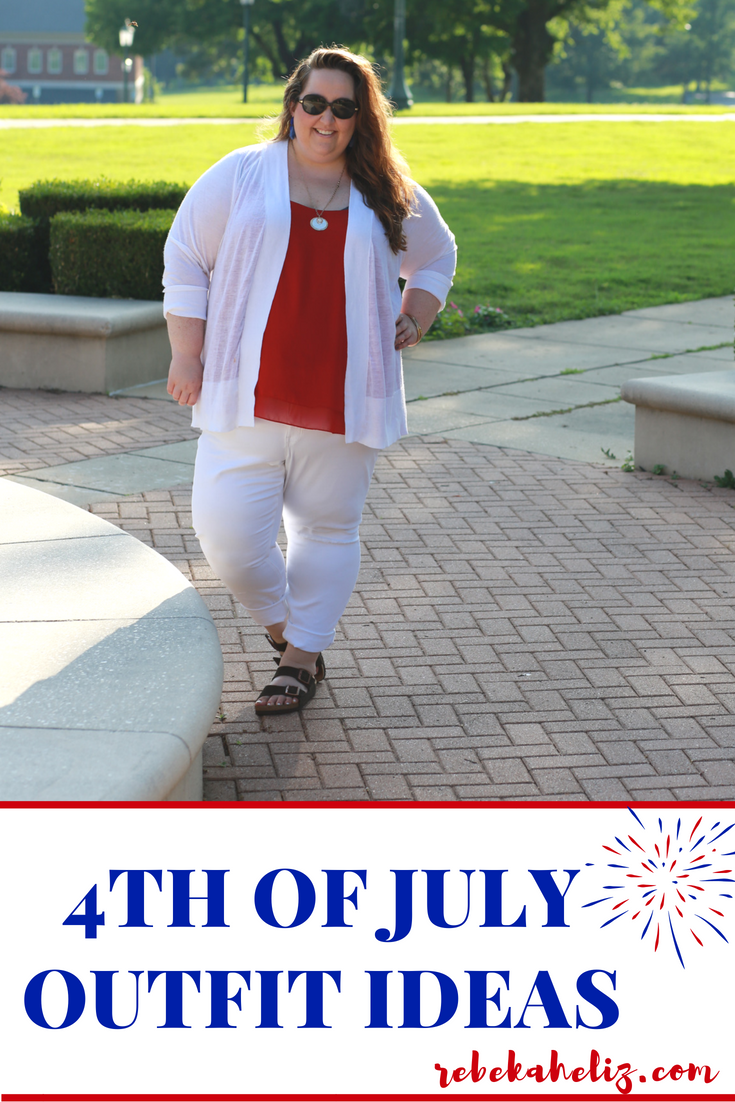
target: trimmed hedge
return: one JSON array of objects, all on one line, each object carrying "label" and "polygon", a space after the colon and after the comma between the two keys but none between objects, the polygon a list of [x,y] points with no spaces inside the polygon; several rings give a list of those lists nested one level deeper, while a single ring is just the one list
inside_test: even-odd
[{"label": "trimmed hedge", "polygon": [[130,181],[123,182],[102,178],[98,180],[52,180],[38,181],[19,192],[21,214],[48,223],[57,213],[92,209],[148,211],[177,209],[189,188],[185,185],[163,181],[151,182]]},{"label": "trimmed hedge", "polygon": [[[101,178],[97,180],[41,180],[19,191],[21,213],[39,222],[40,248],[47,257],[50,250],[50,220],[59,213],[92,209],[103,210],[135,210],[140,211],[177,209],[188,190],[188,185],[163,181],[151,182],[130,181],[124,182]],[[52,293],[51,270],[47,262],[45,267],[46,283],[36,289]]]},{"label": "trimmed hedge", "polygon": [[162,299],[163,253],[164,244],[176,212],[172,210],[126,211],[90,210],[81,212],[58,213],[50,222],[50,259],[55,290],[57,294],[140,299]]},{"label": "trimmed hedge", "polygon": [[23,215],[0,212],[0,291],[21,292],[44,292],[50,288],[51,275],[44,233],[38,222]]}]

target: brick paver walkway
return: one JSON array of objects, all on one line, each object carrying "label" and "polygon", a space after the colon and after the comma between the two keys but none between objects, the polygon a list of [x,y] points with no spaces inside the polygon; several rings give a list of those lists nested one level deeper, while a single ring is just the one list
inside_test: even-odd
[{"label": "brick paver walkway", "polygon": [[196,437],[198,433],[191,428],[191,412],[172,403],[148,401],[140,398],[111,399],[103,395],[81,394],[2,388],[0,392],[0,475],[20,475],[49,466],[126,452],[134,448],[158,446]]},{"label": "brick paver walkway", "polygon": [[[735,494],[731,491],[459,441],[423,437],[406,439],[382,454],[363,523],[363,563],[359,583],[327,660],[329,675],[305,713],[260,721],[251,707],[256,692],[273,674],[272,653],[258,630],[211,574],[191,529],[188,491],[154,492],[91,507],[157,549],[192,579],[217,620],[227,665],[222,711],[206,744],[205,797],[212,800],[247,799],[735,799]],[[124,432],[170,431],[163,422],[178,412],[142,402],[147,418],[120,404]]]}]

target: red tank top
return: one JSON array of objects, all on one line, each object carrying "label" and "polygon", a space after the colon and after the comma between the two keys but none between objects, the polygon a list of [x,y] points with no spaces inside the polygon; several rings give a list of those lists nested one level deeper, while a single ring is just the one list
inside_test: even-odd
[{"label": "red tank top", "polygon": [[255,416],[267,420],[344,435],[344,396],[347,353],[344,253],[348,216],[348,209],[326,212],[328,229],[316,232],[310,225],[315,209],[291,202],[291,227],[287,253],[263,338],[259,374],[255,392]]}]

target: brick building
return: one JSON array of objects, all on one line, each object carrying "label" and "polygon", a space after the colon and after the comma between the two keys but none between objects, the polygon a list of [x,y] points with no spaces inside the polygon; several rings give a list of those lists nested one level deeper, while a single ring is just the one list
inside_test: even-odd
[{"label": "brick building", "polygon": [[[19,87],[28,94],[27,103],[100,102],[117,102],[122,100],[124,83],[121,57],[108,53],[87,40],[84,31],[85,21],[84,0],[0,0],[0,68],[6,72],[8,82]],[[143,95],[143,59],[134,56],[128,80],[129,99],[141,102]]]}]

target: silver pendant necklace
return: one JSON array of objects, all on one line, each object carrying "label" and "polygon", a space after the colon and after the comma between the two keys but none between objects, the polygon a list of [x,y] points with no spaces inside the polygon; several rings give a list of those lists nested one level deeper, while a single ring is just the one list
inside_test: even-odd
[{"label": "silver pendant necklace", "polygon": [[311,205],[315,210],[316,216],[310,220],[310,226],[317,231],[323,231],[327,229],[329,224],[327,220],[323,217],[324,211],[328,208],[338,191],[342,181],[344,174],[346,163],[344,165],[336,186],[332,194],[322,210],[316,208],[307,185],[306,181],[294,153],[294,157],[298,167],[300,176]]}]

